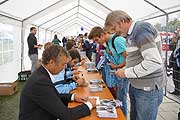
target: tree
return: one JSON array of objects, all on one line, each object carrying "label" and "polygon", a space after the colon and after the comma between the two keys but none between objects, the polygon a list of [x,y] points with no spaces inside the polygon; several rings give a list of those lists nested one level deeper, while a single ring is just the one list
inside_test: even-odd
[{"label": "tree", "polygon": [[[176,31],[177,28],[180,27],[180,21],[177,19],[172,20],[174,21],[169,21],[168,24],[168,30],[169,32],[173,32]],[[161,23],[157,23],[153,26],[159,31],[165,31],[166,29],[166,27],[161,25]]]}]

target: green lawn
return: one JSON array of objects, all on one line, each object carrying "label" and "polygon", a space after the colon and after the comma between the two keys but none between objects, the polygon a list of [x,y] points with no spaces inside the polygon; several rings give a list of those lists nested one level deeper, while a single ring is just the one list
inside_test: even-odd
[{"label": "green lawn", "polygon": [[17,91],[14,95],[10,96],[0,96],[0,120],[18,120],[19,108],[19,101],[21,90],[25,82],[18,82],[17,87]]}]

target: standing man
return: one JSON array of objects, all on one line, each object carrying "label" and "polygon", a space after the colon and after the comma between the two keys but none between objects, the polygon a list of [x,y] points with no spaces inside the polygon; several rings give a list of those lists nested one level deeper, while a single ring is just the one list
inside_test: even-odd
[{"label": "standing man", "polygon": [[[107,52],[103,54],[108,57],[108,53],[113,60],[111,61],[112,60],[108,59],[109,66],[112,68],[108,68],[108,66],[105,66],[107,71],[106,74],[107,75],[109,76],[110,75],[110,79],[106,79],[106,82],[114,98],[116,99],[116,98],[122,101],[122,110],[125,116],[127,116],[127,95],[128,83],[128,79],[123,79],[117,78],[113,73],[111,76],[110,71],[110,69],[115,70],[124,67],[126,63],[125,58],[126,60],[126,41],[123,37],[113,34],[112,29],[111,31],[108,27],[107,30],[104,30],[100,27],[93,27],[88,37],[90,39],[91,39],[101,45],[106,44],[106,46],[108,50],[105,51]],[[117,91],[116,89],[117,87]],[[109,72],[109,75],[108,74]]]},{"label": "standing man", "polygon": [[83,49],[86,53],[87,58],[91,61],[92,59],[92,48],[91,50],[92,46],[92,42],[91,44],[90,41],[88,38],[88,33],[85,33],[84,36],[84,42]]},{"label": "standing man", "polygon": [[132,19],[128,14],[120,10],[116,10],[118,11],[113,11],[108,15],[106,19],[105,26],[113,26],[116,32],[121,32],[128,37],[126,42],[127,48],[126,68],[120,69],[116,72],[116,75],[121,78],[129,78],[130,84],[129,92],[131,105],[130,112],[130,120],[156,120],[159,105],[162,103],[163,97],[163,89],[165,85],[165,80],[164,75],[163,64],[161,54],[161,41],[159,36],[158,38],[158,33],[154,27],[150,24],[146,22],[138,21],[136,22],[132,21]]},{"label": "standing man", "polygon": [[30,29],[30,33],[27,39],[29,51],[28,50],[28,54],[32,64],[31,69],[31,73],[35,71],[36,69],[36,65],[38,58],[38,48],[41,48],[42,46],[43,45],[37,44],[37,38],[35,36],[37,31],[35,27],[31,27]]}]

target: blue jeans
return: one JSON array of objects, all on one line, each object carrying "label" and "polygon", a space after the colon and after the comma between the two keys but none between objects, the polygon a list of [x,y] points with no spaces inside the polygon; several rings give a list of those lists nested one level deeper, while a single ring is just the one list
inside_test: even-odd
[{"label": "blue jeans", "polygon": [[117,78],[117,99],[121,101],[122,101],[122,110],[125,116],[127,117],[127,99],[128,85],[129,87],[128,83],[128,79],[127,78],[125,79]]},{"label": "blue jeans", "polygon": [[159,105],[162,103],[163,97],[163,89],[149,91],[145,91],[143,90],[137,89],[130,85],[129,90],[130,101],[131,105],[130,112],[130,120],[156,120],[158,109]]},{"label": "blue jeans", "polygon": [[31,69],[31,73],[32,73],[36,70],[36,66],[38,59],[38,55],[36,54],[32,54],[30,55],[29,56],[29,57],[31,61],[32,64]]}]

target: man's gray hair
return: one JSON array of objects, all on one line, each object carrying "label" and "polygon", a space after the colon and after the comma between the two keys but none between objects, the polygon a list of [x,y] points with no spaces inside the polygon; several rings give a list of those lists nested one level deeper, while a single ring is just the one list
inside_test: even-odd
[{"label": "man's gray hair", "polygon": [[113,11],[107,15],[105,23],[105,26],[112,25],[113,23],[120,22],[120,21],[123,22],[129,22],[133,19],[125,12],[120,10],[117,10]]}]

